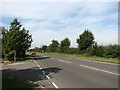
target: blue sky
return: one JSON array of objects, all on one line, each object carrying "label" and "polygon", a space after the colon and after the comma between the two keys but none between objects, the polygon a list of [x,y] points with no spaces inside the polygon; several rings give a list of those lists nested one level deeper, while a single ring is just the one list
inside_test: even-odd
[{"label": "blue sky", "polygon": [[102,45],[113,44],[117,44],[118,42],[118,3],[116,2],[60,2],[49,2],[29,3],[25,2],[17,3],[13,2],[15,3],[2,3],[2,23],[0,23],[0,25],[7,27],[9,27],[10,23],[11,22],[12,22],[14,18],[17,18],[25,28],[29,30],[32,35],[33,39],[32,48],[35,47],[39,47],[45,44],[48,45],[50,44],[53,39],[60,41],[67,37],[71,40],[71,47],[77,47],[77,45],[76,40],[79,36],[85,29],[89,29],[94,35],[95,37],[95,41]]}]

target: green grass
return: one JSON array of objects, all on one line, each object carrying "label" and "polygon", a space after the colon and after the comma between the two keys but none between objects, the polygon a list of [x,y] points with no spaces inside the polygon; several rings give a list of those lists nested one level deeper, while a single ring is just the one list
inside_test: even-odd
[{"label": "green grass", "polygon": [[118,58],[106,58],[94,56],[89,56],[82,54],[84,55],[78,54],[72,54],[58,53],[54,53],[48,52],[50,53],[47,52],[42,53],[40,54],[45,54],[57,56],[67,57],[71,58],[75,58],[85,60],[89,60],[102,62],[113,63],[118,64]]},{"label": "green grass", "polygon": [[32,90],[34,90],[35,87],[34,86],[30,84],[26,81],[14,76],[5,76],[7,77],[3,77],[2,80],[2,86],[3,90],[5,88],[28,88]]},{"label": "green grass", "polygon": [[4,62],[4,66],[5,65],[16,63],[19,63],[32,61],[32,58],[28,55],[26,55],[26,56],[22,58],[18,58],[15,63],[15,61],[13,61],[5,60]]}]

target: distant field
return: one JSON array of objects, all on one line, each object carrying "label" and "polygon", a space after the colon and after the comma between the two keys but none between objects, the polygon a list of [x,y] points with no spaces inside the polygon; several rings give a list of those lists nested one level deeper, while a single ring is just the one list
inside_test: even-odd
[{"label": "distant field", "polygon": [[102,62],[113,63],[118,64],[118,58],[106,58],[94,56],[89,56],[77,54],[72,54],[58,53],[50,53],[46,52],[44,53],[39,53],[41,54],[45,54],[57,56],[67,57],[71,58],[75,58],[85,60],[89,60]]}]

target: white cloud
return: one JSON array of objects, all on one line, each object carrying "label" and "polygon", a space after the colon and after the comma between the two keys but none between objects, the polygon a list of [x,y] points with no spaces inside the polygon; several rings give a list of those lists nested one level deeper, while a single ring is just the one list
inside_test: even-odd
[{"label": "white cloud", "polygon": [[[66,37],[68,37],[71,41],[71,46],[77,47],[76,40],[80,34],[85,30],[83,29],[88,29],[92,31],[94,34],[96,38],[96,42],[97,40],[99,44],[117,43],[117,24],[114,24],[112,21],[110,22],[106,22],[109,20],[113,20],[116,23],[117,23],[117,19],[118,15],[116,11],[117,7],[117,3],[88,3],[82,2],[80,3],[3,3],[2,5],[3,11],[2,16],[7,17],[15,17],[19,18],[23,20],[23,22],[20,22],[28,29],[29,29],[33,36],[33,41],[32,47],[38,46],[39,47],[44,44],[50,45],[51,40],[56,39],[60,42],[60,41]],[[103,24],[104,22],[109,23],[104,25]],[[113,9],[113,13],[112,11]]]}]

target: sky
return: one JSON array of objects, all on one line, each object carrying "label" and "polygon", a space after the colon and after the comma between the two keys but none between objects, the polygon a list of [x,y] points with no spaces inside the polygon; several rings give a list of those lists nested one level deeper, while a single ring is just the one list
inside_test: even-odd
[{"label": "sky", "polygon": [[116,2],[2,2],[4,3],[0,3],[0,12],[1,20],[0,25],[9,28],[11,22],[12,22],[16,17],[20,23],[28,30],[29,30],[33,40],[31,48],[37,47],[41,47],[43,45],[49,45],[53,39],[58,41],[59,42],[65,38],[67,37],[70,39],[71,43],[71,47],[77,47],[76,39],[80,36],[79,35],[83,33],[85,29],[86,29],[90,30],[93,34],[95,38],[95,41],[100,45],[117,44],[118,42],[118,3]]}]

